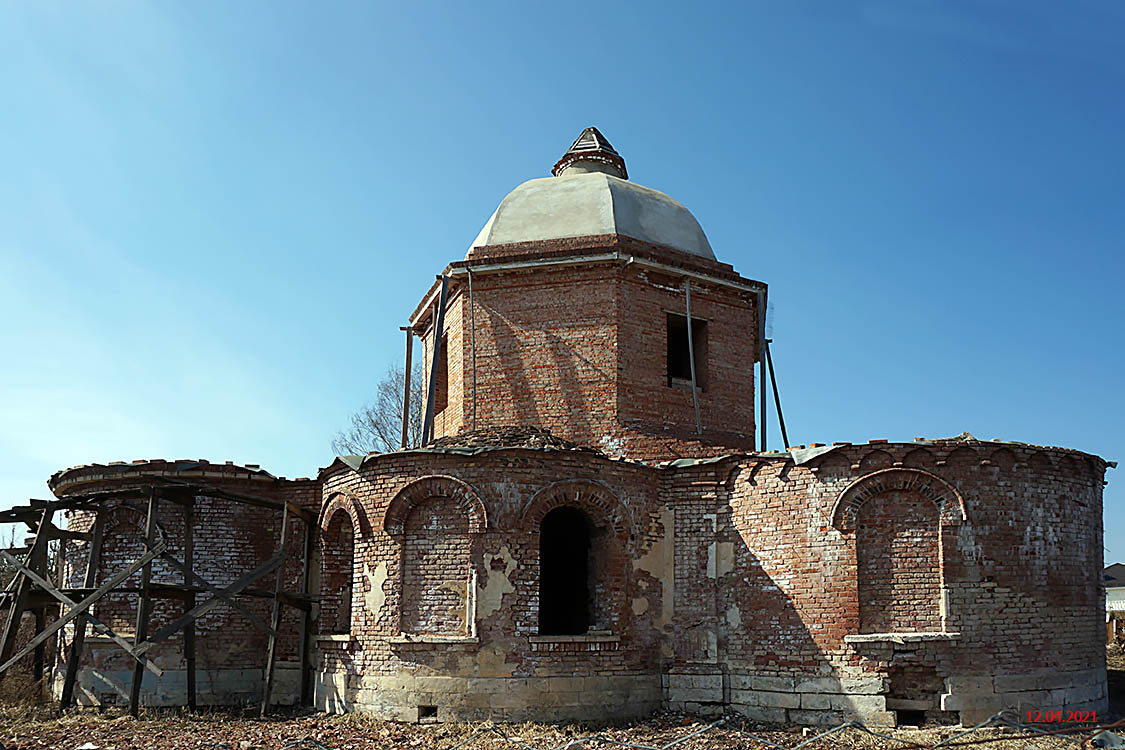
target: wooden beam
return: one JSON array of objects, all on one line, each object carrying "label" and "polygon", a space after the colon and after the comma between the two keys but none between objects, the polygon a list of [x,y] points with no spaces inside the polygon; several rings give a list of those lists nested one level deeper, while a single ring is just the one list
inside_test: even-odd
[{"label": "wooden beam", "polygon": [[134,658],[144,663],[146,668],[157,676],[162,676],[163,671],[150,661],[141,658],[133,649],[133,645],[116,634],[86,610],[93,605],[123,581],[160,554],[166,548],[161,542],[155,549],[151,550],[112,577],[94,592],[80,602],[76,603],[54,588],[46,581],[11,557],[5,558],[5,553],[0,550],[0,558],[4,558],[11,564],[15,565],[26,576],[71,608],[53,623],[35,636],[14,655],[0,666],[0,675],[33,650],[35,646],[46,640],[76,617],[83,616],[89,621],[96,631],[109,637]]},{"label": "wooden beam", "polygon": [[[151,611],[151,599],[149,590],[151,583],[151,560],[142,567],[142,591],[139,596],[134,641],[134,650],[146,639]],[[158,507],[158,495],[155,488],[150,488],[145,531],[146,545],[151,548],[155,545],[156,518]],[[130,686],[129,712],[134,718],[138,716],[144,667],[139,663],[134,666],[132,682]]]},{"label": "wooden beam", "polygon": [[406,339],[404,381],[401,434],[401,448],[405,450],[408,446],[412,364],[412,330],[408,325],[400,329],[405,331]]},{"label": "wooden beam", "polygon": [[[45,568],[47,535],[37,532],[27,558],[27,567],[21,566],[13,580],[16,581],[3,634],[0,638],[0,662],[5,662],[4,666],[0,666],[0,679],[6,670],[8,663],[13,663],[17,660],[12,658],[21,621],[31,589],[32,581],[25,573],[28,569],[35,570]],[[49,506],[41,510],[39,528],[49,527],[54,511]],[[21,655],[34,648],[21,650]],[[9,556],[9,560],[16,561]]]},{"label": "wooden beam", "polygon": [[[86,634],[86,618],[78,618],[75,627],[67,662],[60,704],[60,709],[64,711],[72,705],[75,685]],[[93,587],[96,583],[97,570],[100,564],[105,521],[107,511],[105,506],[100,506],[96,512],[92,528],[90,546],[83,583],[85,587]]]},{"label": "wooden beam", "polygon": [[[195,627],[194,620],[185,624],[183,632],[184,652],[187,683],[187,703],[189,710],[197,710],[197,685],[195,639]],[[194,494],[191,502],[183,505],[184,545],[183,581],[186,586],[194,583]],[[184,599],[184,611],[186,615],[195,605],[195,593],[188,593]]]},{"label": "wooden beam", "polygon": [[[45,656],[45,643],[41,643],[34,649],[33,662],[33,678],[34,682],[38,683],[44,678]],[[40,631],[45,626],[45,611],[42,607],[34,609],[34,627],[36,632]]]},{"label": "wooden beam", "polygon": [[424,415],[420,448],[425,446],[432,438],[435,414],[436,392],[436,376],[438,372],[444,329],[445,309],[447,304],[449,277],[443,274],[440,278],[441,284],[434,325],[431,331],[433,339],[429,378],[427,384],[427,400]]},{"label": "wooden beam", "polygon": [[241,592],[251,584],[273,571],[284,562],[284,555],[276,555],[269,560],[221,590],[221,596],[216,595],[197,605],[188,612],[162,628],[135,649],[135,653],[144,654],[160,642],[181,630],[186,623],[197,619],[212,609],[231,595]]},{"label": "wooden beam", "polygon": [[88,533],[61,529],[52,525],[47,528],[47,532],[49,536],[49,540],[71,540],[84,541],[90,538]]},{"label": "wooden beam", "polygon": [[304,520],[315,523],[317,519],[316,513],[308,510],[291,501],[283,501],[231,491],[203,484],[193,483],[170,477],[154,475],[145,475],[149,478],[181,486],[185,489],[190,489],[197,494],[230,500],[254,506],[275,509],[287,508],[289,512],[299,516]]},{"label": "wooden beam", "polygon": [[[299,633],[299,659],[300,705],[305,706],[312,705],[311,679],[312,675],[311,652],[311,643],[313,623],[311,602],[306,599],[302,600],[279,592],[279,599],[288,605],[297,607],[302,610]],[[308,597],[311,593],[311,570],[315,546],[317,527],[312,524],[306,524],[303,555],[303,566],[300,589],[301,597]]]},{"label": "wooden beam", "polygon": [[[280,596],[284,571],[284,565],[279,565],[275,577],[272,623],[273,632],[269,637],[267,651],[267,658],[264,676],[264,684],[260,710],[260,716],[265,717],[269,706],[273,686],[274,670],[276,657],[277,637],[281,624],[281,601]],[[286,549],[289,515],[288,508],[281,512],[281,529],[278,544],[277,554],[284,559],[287,553]]]},{"label": "wooden beam", "polygon": [[[157,589],[168,589],[164,596],[171,596],[175,591],[175,596],[184,600],[192,599],[191,607],[185,607],[185,615],[194,605],[194,594],[200,592],[207,592],[225,601],[228,605],[248,619],[255,627],[268,633],[272,632],[270,628],[263,620],[235,600],[236,594],[229,594],[204,579],[169,553],[165,552],[161,558],[185,577],[189,577],[201,585],[196,586],[172,584],[154,585],[150,586],[150,594]],[[264,597],[273,597],[272,592],[259,592]],[[194,620],[185,623],[185,628],[193,625]],[[238,593],[245,595],[253,595],[246,591]]]}]

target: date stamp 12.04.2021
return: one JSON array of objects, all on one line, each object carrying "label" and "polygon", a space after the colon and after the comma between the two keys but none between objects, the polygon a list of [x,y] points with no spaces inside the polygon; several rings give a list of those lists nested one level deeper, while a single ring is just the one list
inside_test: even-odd
[{"label": "date stamp 12.04.2021", "polygon": [[1097,723],[1095,711],[1079,710],[1027,710],[1027,723]]}]

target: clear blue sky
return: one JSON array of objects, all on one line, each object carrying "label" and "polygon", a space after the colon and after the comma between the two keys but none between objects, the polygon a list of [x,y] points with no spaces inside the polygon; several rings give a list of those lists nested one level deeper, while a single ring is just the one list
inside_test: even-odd
[{"label": "clear blue sky", "polygon": [[[0,10],[0,504],[44,496],[47,475],[75,463],[160,457],[260,463],[278,475],[309,476],[331,460],[330,439],[402,351],[401,325],[442,266],[461,256],[502,196],[525,179],[544,175],[585,125],[597,125],[624,155],[634,180],[676,196],[700,219],[719,258],[770,286],[774,351],[792,443],[976,435],[1066,446],[1124,460],[1122,324],[1125,220],[1125,5],[1119,2],[939,2],[557,3],[285,3],[271,2],[66,3],[6,2]],[[1125,559],[1125,477],[1111,470],[1106,495],[1107,561]]]}]

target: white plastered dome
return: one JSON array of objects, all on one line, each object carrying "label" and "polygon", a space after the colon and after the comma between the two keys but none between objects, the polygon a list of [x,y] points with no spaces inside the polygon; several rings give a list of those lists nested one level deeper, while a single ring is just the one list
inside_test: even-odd
[{"label": "white plastered dome", "polygon": [[483,246],[599,235],[617,234],[676,249],[713,260],[715,256],[701,226],[687,208],[666,194],[608,174],[590,172],[535,179],[523,183],[506,196],[475,239],[470,249]]},{"label": "white plastered dome", "polygon": [[701,226],[687,208],[666,194],[628,181],[624,161],[596,128],[587,128],[555,166],[555,176],[530,180],[518,186],[506,196],[470,246],[469,254],[476,247],[589,236],[617,234],[714,260],[715,256]]}]

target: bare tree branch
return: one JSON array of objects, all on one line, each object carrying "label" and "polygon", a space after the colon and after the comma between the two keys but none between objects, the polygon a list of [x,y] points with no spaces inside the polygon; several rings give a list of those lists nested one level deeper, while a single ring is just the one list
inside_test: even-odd
[{"label": "bare tree branch", "polygon": [[[332,442],[333,450],[339,455],[363,455],[373,451],[382,453],[399,450],[401,441],[402,401],[404,382],[404,370],[402,365],[391,365],[376,387],[375,400],[351,415],[349,428],[337,433]],[[410,408],[408,432],[408,448],[420,444],[425,395],[422,382],[423,378],[421,364],[416,362],[412,368]]]}]

